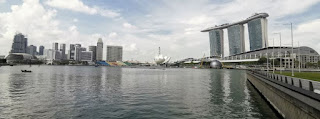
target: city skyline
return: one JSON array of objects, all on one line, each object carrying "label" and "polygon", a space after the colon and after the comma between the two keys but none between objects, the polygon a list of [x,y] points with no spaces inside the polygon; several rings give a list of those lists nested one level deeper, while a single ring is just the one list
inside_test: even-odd
[{"label": "city skyline", "polygon": [[[187,1],[183,2],[163,1],[126,1],[131,7],[121,3],[124,1],[119,1],[112,3],[109,1],[82,1],[78,0],[66,1],[71,3],[62,4],[57,0],[45,0],[41,1],[35,0],[3,0],[0,3],[0,40],[9,44],[0,43],[0,55],[8,55],[11,48],[10,43],[12,43],[15,32],[20,32],[27,35],[29,44],[37,46],[42,45],[46,48],[51,48],[52,42],[64,43],[68,44],[77,43],[83,44],[87,48],[92,45],[96,45],[96,40],[100,37],[103,39],[104,45],[119,45],[125,47],[123,60],[129,60],[152,61],[157,51],[157,47],[162,47],[164,54],[172,57],[172,61],[189,57],[202,57],[204,53],[209,56],[210,49],[208,37],[208,34],[199,32],[201,29],[225,23],[231,23],[246,18],[256,12],[265,12],[269,14],[268,21],[268,34],[269,42],[273,37],[278,41],[278,36],[273,34],[275,32],[282,32],[283,46],[290,46],[290,27],[281,24],[293,22],[294,44],[296,47],[299,40],[301,46],[309,46],[320,52],[320,37],[317,32],[320,27],[320,16],[315,12],[320,10],[320,5],[318,0],[312,0],[301,3],[297,0],[289,1],[261,1],[253,2],[249,0],[241,1],[232,1],[224,2],[200,0],[202,1]],[[229,55],[229,50],[226,31],[224,37],[224,54]],[[248,31],[244,30],[245,34],[245,42],[249,45]],[[249,46],[245,45],[245,50],[249,51]],[[279,41],[274,44],[279,47]],[[291,5],[299,3],[299,6]],[[105,52],[102,57],[105,58]]]}]

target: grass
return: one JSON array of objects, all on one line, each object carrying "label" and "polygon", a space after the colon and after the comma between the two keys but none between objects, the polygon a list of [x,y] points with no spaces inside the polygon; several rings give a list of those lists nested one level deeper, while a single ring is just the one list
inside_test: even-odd
[{"label": "grass", "polygon": [[[292,76],[298,78],[307,79],[311,80],[318,81],[320,82],[320,73],[318,72],[300,72],[300,73],[298,72],[294,72],[294,75],[296,76]],[[290,76],[291,78],[291,72],[282,72],[282,75]],[[275,72],[276,74],[280,74],[280,72]]]}]

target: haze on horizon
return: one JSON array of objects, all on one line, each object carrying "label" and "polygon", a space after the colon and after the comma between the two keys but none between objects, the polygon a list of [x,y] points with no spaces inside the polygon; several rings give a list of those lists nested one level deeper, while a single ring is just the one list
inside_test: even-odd
[{"label": "haze on horizon", "polygon": [[[90,45],[96,45],[98,38],[102,37],[104,44],[104,48],[107,45],[119,45],[123,46],[123,60],[127,60],[152,61],[154,57],[158,52],[158,47],[161,47],[161,52],[165,55],[172,57],[172,61],[190,57],[199,58],[204,54],[209,55],[209,42],[208,33],[203,33],[199,31],[215,25],[234,22],[245,19],[255,13],[265,12],[269,14],[268,23],[269,45],[272,46],[272,39],[275,38],[275,45],[279,46],[279,36],[272,33],[278,32],[282,32],[282,45],[287,46],[291,46],[290,31],[290,27],[282,24],[293,22],[294,44],[296,47],[299,40],[301,46],[308,46],[320,53],[320,0],[310,0],[301,2],[300,0],[229,0],[225,1],[221,0],[187,0],[183,1],[161,0],[157,1],[143,0],[58,0],[0,0],[0,55],[7,55],[10,51],[14,35],[17,31],[28,35],[28,45],[44,45],[46,49],[51,48],[52,42],[66,43],[68,48],[69,44],[79,43],[86,47]],[[228,49],[227,33],[225,33],[225,49]],[[245,41],[248,45],[248,31],[245,31]],[[226,55],[229,55],[228,50],[224,50]],[[250,47],[246,44],[246,51]],[[105,59],[105,49],[104,50],[103,59]]]}]

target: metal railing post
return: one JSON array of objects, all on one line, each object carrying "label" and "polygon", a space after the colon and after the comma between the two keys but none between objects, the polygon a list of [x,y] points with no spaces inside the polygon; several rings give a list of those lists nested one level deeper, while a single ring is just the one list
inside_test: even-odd
[{"label": "metal railing post", "polygon": [[309,89],[310,91],[314,91],[314,89],[311,81],[309,81]]},{"label": "metal railing post", "polygon": [[302,88],[302,84],[300,78],[299,81],[299,87]]}]

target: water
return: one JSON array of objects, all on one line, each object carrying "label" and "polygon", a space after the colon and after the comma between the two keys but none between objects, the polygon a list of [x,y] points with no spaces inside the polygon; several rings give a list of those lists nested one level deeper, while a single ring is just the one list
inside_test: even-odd
[{"label": "water", "polygon": [[[100,67],[84,66],[31,66],[18,66],[8,67],[0,67],[0,118],[86,118],[119,118],[142,119],[161,118],[165,119],[170,118],[176,119],[203,118],[277,118],[275,114],[261,97],[246,80],[246,71],[236,70],[193,69],[153,69]],[[20,69],[31,69],[33,73],[22,73]]]}]

